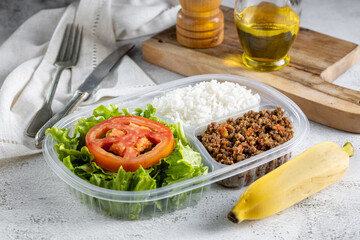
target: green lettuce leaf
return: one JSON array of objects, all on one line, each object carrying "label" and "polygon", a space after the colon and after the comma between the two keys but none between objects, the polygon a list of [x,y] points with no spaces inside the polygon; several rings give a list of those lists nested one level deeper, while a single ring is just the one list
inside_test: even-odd
[{"label": "green lettuce leaf", "polygon": [[75,127],[75,132],[80,135],[77,136],[79,136],[78,138],[79,146],[81,147],[85,145],[85,138],[88,131],[97,124],[105,120],[105,118],[98,118],[98,119],[93,116],[92,116],[86,119],[81,119],[74,125]]},{"label": "green lettuce leaf", "polygon": [[46,134],[50,134],[55,141],[59,144],[63,144],[65,149],[77,149],[77,147],[79,143],[79,135],[75,130],[75,132],[71,138],[69,135],[71,129],[59,129],[55,126],[51,128],[46,130]]},{"label": "green lettuce leaf", "polygon": [[129,190],[134,191],[138,191],[155,189],[156,187],[156,180],[151,177],[149,173],[153,170],[151,169],[147,171],[141,167],[134,173],[132,183]]},{"label": "green lettuce leaf", "polygon": [[120,116],[124,114],[120,112],[118,107],[115,105],[113,105],[109,104],[106,108],[104,105],[100,105],[100,106],[93,110],[93,116],[96,117],[100,117],[104,118],[104,120],[108,119],[115,116]]},{"label": "green lettuce leaf", "polygon": [[207,173],[208,170],[207,167],[203,167],[203,165],[201,162],[201,158],[200,153],[196,152],[188,145],[183,145],[181,140],[178,140],[176,147],[170,155],[164,159],[164,162],[168,164],[168,168],[165,170],[166,176],[163,181],[162,186],[173,184],[177,182],[185,180],[202,175]]}]

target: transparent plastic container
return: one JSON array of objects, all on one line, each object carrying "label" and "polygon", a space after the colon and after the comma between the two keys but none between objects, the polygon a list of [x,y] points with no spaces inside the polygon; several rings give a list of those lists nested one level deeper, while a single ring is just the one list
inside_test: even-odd
[{"label": "transparent plastic container", "polygon": [[[119,191],[102,188],[85,181],[75,175],[60,161],[54,148],[55,142],[50,136],[46,136],[43,145],[43,154],[49,166],[70,188],[75,195],[92,209],[117,218],[130,220],[151,218],[172,211],[194,205],[200,200],[204,192],[211,190],[211,184],[217,182],[224,186],[240,188],[249,184],[263,175],[279,166],[288,160],[292,151],[306,136],[309,130],[309,123],[306,117],[299,107],[291,100],[281,93],[274,89],[261,83],[235,75],[210,74],[189,77],[155,86],[131,95],[112,99],[108,103],[115,104],[121,108],[129,108],[130,111],[138,107],[143,108],[156,97],[160,97],[169,91],[198,83],[215,79],[220,82],[225,81],[235,82],[252,90],[253,94],[257,93],[262,97],[259,105],[218,119],[214,119],[206,123],[194,126],[184,125],[184,131],[193,148],[201,153],[203,164],[209,168],[209,173],[205,175],[152,190],[132,192],[128,191]],[[292,123],[294,134],[293,138],[281,145],[233,165],[224,165],[217,162],[211,157],[197,137],[204,132],[208,123],[213,122],[222,122],[231,117],[236,118],[250,110],[275,109],[277,105],[281,107]],[[95,107],[91,107],[72,114],[64,118],[55,125],[60,128],[73,128],[74,124],[81,118],[89,117]],[[162,116],[156,115],[166,121],[171,122]]]}]

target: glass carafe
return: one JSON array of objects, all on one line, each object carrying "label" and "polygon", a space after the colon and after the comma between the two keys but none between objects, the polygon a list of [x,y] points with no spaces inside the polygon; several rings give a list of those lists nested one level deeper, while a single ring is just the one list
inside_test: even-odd
[{"label": "glass carafe", "polygon": [[289,52],[297,36],[299,29],[301,10],[301,0],[268,0],[264,1],[254,0],[236,0],[234,11],[234,17],[239,40],[244,51],[242,56],[243,62],[248,68],[260,71],[272,71],[280,69],[287,65],[290,61]]}]

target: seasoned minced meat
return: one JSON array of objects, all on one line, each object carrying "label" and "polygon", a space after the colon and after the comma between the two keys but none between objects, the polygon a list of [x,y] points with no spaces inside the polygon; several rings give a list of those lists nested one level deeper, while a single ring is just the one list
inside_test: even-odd
[{"label": "seasoned minced meat", "polygon": [[284,111],[279,107],[272,111],[266,110],[258,112],[250,111],[235,120],[230,118],[224,123],[213,123],[209,124],[203,136],[198,137],[207,150],[214,159],[220,163],[230,165],[236,163],[279,145],[289,140],[293,137],[293,132],[291,123],[286,116],[284,118]]}]

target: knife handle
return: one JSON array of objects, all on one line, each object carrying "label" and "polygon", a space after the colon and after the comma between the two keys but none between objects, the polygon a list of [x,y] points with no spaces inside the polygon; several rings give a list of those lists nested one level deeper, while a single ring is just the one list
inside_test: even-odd
[{"label": "knife handle", "polygon": [[57,113],[51,118],[40,128],[35,137],[35,146],[40,149],[42,148],[42,143],[45,136],[45,133],[47,129],[52,127],[57,122],[62,118],[68,114],[74,111],[80,103],[88,98],[89,94],[90,93],[79,91],[77,90],[74,94],[70,101],[67,104],[61,111]]}]

